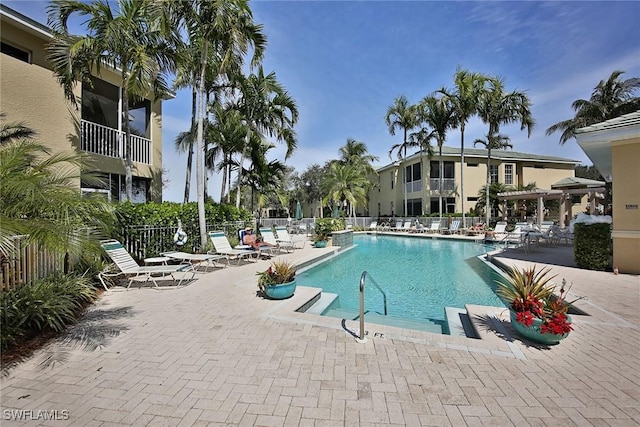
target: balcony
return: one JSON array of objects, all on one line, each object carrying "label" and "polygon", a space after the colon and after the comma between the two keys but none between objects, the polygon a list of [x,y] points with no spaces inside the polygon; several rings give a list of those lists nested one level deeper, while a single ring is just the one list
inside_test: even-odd
[{"label": "balcony", "polygon": [[[455,185],[455,178],[443,178],[442,181],[442,191],[447,192],[454,191],[456,186]],[[430,178],[430,191],[438,191],[440,184],[440,178]]]},{"label": "balcony", "polygon": [[416,180],[414,181],[405,183],[405,189],[406,193],[419,192],[423,191],[422,190],[422,180]]},{"label": "balcony", "polygon": [[[81,120],[81,150],[86,152],[114,158],[125,159],[125,132],[121,131],[84,120]],[[131,158],[133,162],[151,165],[151,152],[152,144],[151,140],[136,135],[130,134],[131,150]]]}]

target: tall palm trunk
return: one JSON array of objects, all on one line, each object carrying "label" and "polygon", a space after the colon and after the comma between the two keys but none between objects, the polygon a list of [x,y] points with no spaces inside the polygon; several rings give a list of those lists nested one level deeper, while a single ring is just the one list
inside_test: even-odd
[{"label": "tall palm trunk", "polygon": [[245,157],[247,148],[249,144],[250,136],[250,130],[251,129],[247,128],[247,132],[245,140],[245,144],[242,151],[239,163],[238,174],[238,179],[236,199],[236,208],[240,208],[240,194],[241,188],[242,170],[242,166],[244,158]]},{"label": "tall palm trunk", "polygon": [[[184,194],[183,203],[188,203],[190,194],[191,177],[192,173],[193,155],[193,140],[191,139],[188,150],[186,171],[185,188]],[[197,103],[197,90],[194,85],[192,93],[192,109],[191,134],[196,125]]]},{"label": "tall palm trunk", "polygon": [[490,208],[489,204],[490,194],[490,175],[491,153],[491,145],[489,144],[487,151],[488,151],[487,170],[486,179],[485,198],[486,220],[485,225],[489,226],[490,218]]},{"label": "tall palm trunk", "polygon": [[444,141],[439,141],[439,196],[439,215],[441,219],[442,217],[442,202],[443,182],[443,170],[442,149],[442,145]]},{"label": "tall palm trunk", "polygon": [[128,91],[127,92],[128,77],[125,71],[123,69],[122,90],[122,95],[123,115],[125,130],[125,139],[124,143],[125,153],[125,188],[127,201],[132,201],[132,161],[131,154],[130,133],[129,114]]},{"label": "tall palm trunk", "polygon": [[[220,202],[222,203],[225,193],[225,191],[227,183],[227,169],[229,167],[225,165],[223,168],[222,173],[221,191],[220,196]],[[227,154],[223,152],[223,161],[226,165],[227,155]]]},{"label": "tall palm trunk", "polygon": [[203,139],[204,129],[205,99],[205,87],[206,61],[208,54],[208,42],[204,39],[201,53],[200,70],[200,76],[198,92],[198,122],[197,126],[196,167],[197,194],[198,212],[201,246],[205,247],[207,243],[206,222],[204,200],[204,143]]},{"label": "tall palm trunk", "polygon": [[466,228],[465,215],[465,209],[464,186],[464,166],[465,168],[464,159],[464,138],[465,124],[463,120],[460,125],[461,131],[461,160],[460,183],[460,196],[461,200],[462,220],[462,228]]},{"label": "tall palm trunk", "polygon": [[405,217],[408,215],[407,186],[406,166],[405,162],[407,157],[407,130],[408,129],[404,128],[404,138],[403,136],[404,149],[403,168],[402,175],[404,179],[403,186],[404,207],[404,211],[403,213]]}]

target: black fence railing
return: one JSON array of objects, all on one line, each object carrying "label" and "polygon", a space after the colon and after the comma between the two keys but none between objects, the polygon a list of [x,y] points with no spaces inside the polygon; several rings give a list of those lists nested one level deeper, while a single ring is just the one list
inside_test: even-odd
[{"label": "black fence railing", "polygon": [[[202,253],[212,248],[209,241],[205,247],[201,247],[199,228],[196,226],[183,225],[183,230],[187,235],[187,239],[184,245],[179,246],[174,243],[174,236],[177,230],[176,225],[168,226],[151,226],[143,225],[141,226],[130,226],[123,229],[119,238],[124,246],[133,257],[140,261],[146,258],[153,257],[165,252],[177,250],[195,253]],[[242,221],[234,221],[215,224],[206,224],[207,232],[223,230],[231,242],[239,241],[238,230],[247,226],[253,226],[253,224]]]}]

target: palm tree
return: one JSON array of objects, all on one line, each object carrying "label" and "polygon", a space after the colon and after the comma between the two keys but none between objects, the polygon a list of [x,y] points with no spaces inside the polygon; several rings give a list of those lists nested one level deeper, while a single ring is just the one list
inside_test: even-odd
[{"label": "palm tree", "polygon": [[[489,201],[490,197],[489,192],[492,184],[490,175],[491,155],[491,149],[501,149],[512,148],[512,145],[509,143],[510,139],[509,137],[501,134],[488,134],[485,139],[477,139],[474,141],[474,145],[479,144],[483,145],[487,150],[487,166],[485,190],[485,206],[487,207],[491,206]],[[489,225],[490,209],[486,208],[486,224]]]},{"label": "palm tree", "polygon": [[456,119],[452,105],[447,97],[436,98],[435,96],[431,95],[424,98],[419,105],[418,114],[418,118],[420,122],[425,123],[432,129],[431,133],[436,139],[439,150],[439,183],[438,187],[439,199],[439,214],[442,218],[442,206],[443,182],[443,169],[442,148],[445,141],[447,131],[455,126]]},{"label": "palm tree", "polygon": [[[197,112],[196,155],[196,172],[199,222],[201,244],[206,246],[207,240],[204,201],[204,130],[207,74],[211,66],[215,63],[214,76],[222,76],[230,69],[238,69],[237,61],[246,55],[250,47],[254,48],[252,64],[256,64],[261,60],[266,41],[262,32],[262,27],[253,23],[253,16],[246,0],[211,1],[207,0],[174,0],[165,2],[169,15],[177,20],[176,30],[184,28],[190,44],[200,46],[200,56],[197,83],[198,108]],[[209,61],[213,55],[218,61]]]},{"label": "palm tree", "polygon": [[[489,124],[489,130],[487,134],[487,140],[499,137],[501,125],[519,122],[521,130],[527,129],[527,136],[529,137],[535,123],[530,110],[531,103],[527,95],[523,92],[516,91],[505,93],[504,84],[504,80],[499,78],[492,78],[489,82],[489,86],[488,90],[483,92],[479,100],[478,107],[478,114],[484,123]],[[487,209],[486,216],[487,224],[489,221],[489,209]]]},{"label": "palm tree", "polygon": [[572,108],[576,113],[574,118],[559,122],[549,127],[546,131],[546,136],[558,131],[562,131],[560,142],[561,146],[574,136],[577,129],[608,120],[640,109],[640,98],[633,95],[640,87],[640,78],[636,77],[625,80],[620,79],[624,71],[614,71],[607,80],[601,80],[594,89],[589,100],[579,99],[572,103]]},{"label": "palm tree", "polygon": [[354,213],[357,206],[366,202],[367,188],[369,182],[366,176],[362,174],[360,169],[356,166],[342,163],[335,161],[330,164],[328,173],[325,181],[323,184],[325,194],[327,194],[323,200],[323,205],[332,202],[342,203],[346,201],[349,205],[350,212]]},{"label": "palm tree", "polygon": [[[394,144],[389,151],[389,157],[391,158],[392,153],[397,150],[398,154],[398,159],[405,160],[407,155],[407,148],[416,143],[409,140],[409,131],[417,126],[416,110],[415,106],[410,105],[408,100],[403,94],[394,99],[394,103],[389,107],[385,116],[385,123],[387,124],[390,135],[394,136],[396,131],[401,129],[403,132],[403,139],[401,144]],[[403,182],[404,214],[406,215],[407,211],[406,178],[403,170]]]},{"label": "palm tree", "polygon": [[[485,197],[487,193],[487,185],[483,186],[479,189],[478,194],[479,199],[475,207],[476,215],[480,215],[483,209],[485,209],[488,203],[491,209],[486,209],[487,210],[495,209],[496,211],[500,211],[500,200],[498,194],[503,192],[514,191],[515,189],[502,183],[491,183],[488,188],[489,199],[486,199]],[[486,225],[489,226],[488,222]]]},{"label": "palm tree", "polygon": [[[373,167],[372,162],[377,161],[378,157],[368,153],[368,149],[365,143],[357,141],[351,138],[348,138],[346,144],[339,149],[339,153],[340,157],[338,161],[344,164],[351,165],[360,170],[361,174],[366,177],[378,174]],[[373,181],[368,180],[365,190],[367,195],[367,206],[368,204],[368,196],[369,192],[373,187]],[[353,211],[355,217],[355,206]]]},{"label": "palm tree", "polygon": [[476,114],[478,100],[485,87],[488,77],[482,74],[468,71],[463,69],[458,69],[454,77],[454,83],[455,87],[453,91],[445,90],[441,92],[445,97],[449,98],[457,120],[456,121],[460,129],[461,139],[461,149],[460,194],[462,213],[462,220],[463,228],[465,223],[464,194],[464,139],[466,124],[471,117]]},{"label": "palm tree", "polygon": [[[32,140],[33,131],[21,124],[8,124],[2,123],[0,152],[0,254],[11,254],[14,248],[14,236],[25,235],[29,241],[60,254],[65,254],[65,271],[68,272],[73,261],[94,256],[100,252],[99,240],[108,236],[113,216],[111,205],[97,198],[83,198],[77,187],[84,164],[83,157],[75,153],[59,153],[51,155],[44,146]],[[87,180],[91,176],[83,175],[83,180]]]},{"label": "palm tree", "polygon": [[[109,2],[97,0],[87,3],[75,0],[53,0],[48,9],[50,25],[54,31],[54,39],[47,48],[49,53],[48,58],[57,77],[65,92],[65,96],[75,105],[76,101],[73,89],[77,81],[87,82],[93,68],[100,74],[100,69],[106,64],[120,72],[121,80],[123,117],[129,118],[129,102],[152,94],[156,99],[170,93],[165,78],[165,73],[172,71],[173,52],[176,41],[159,23],[148,0],[119,0],[117,11],[112,10]],[[131,133],[129,120],[125,119],[125,179],[127,201],[132,199],[132,165],[130,137]],[[68,31],[68,19],[74,14],[87,17],[86,26],[90,33],[84,37],[70,35]]]},{"label": "palm tree", "polygon": [[[289,157],[295,149],[297,144],[295,133],[293,129],[298,119],[298,109],[295,101],[277,80],[276,74],[272,72],[265,76],[261,65],[255,74],[240,78],[239,85],[239,96],[236,107],[242,116],[243,124],[246,128],[245,144],[242,151],[239,164],[241,166],[254,133],[259,138],[271,137],[286,144],[287,150],[285,158]],[[242,181],[242,166],[238,171],[238,186]],[[236,200],[236,207],[240,208],[240,193],[238,192]]]}]

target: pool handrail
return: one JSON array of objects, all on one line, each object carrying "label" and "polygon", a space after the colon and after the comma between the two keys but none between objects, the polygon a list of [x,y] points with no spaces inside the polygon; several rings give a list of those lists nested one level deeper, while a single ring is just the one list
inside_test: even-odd
[{"label": "pool handrail", "polygon": [[363,271],[361,276],[359,285],[360,299],[360,314],[359,312],[360,320],[360,335],[359,339],[364,342],[364,291],[366,278],[368,275],[370,280],[373,284],[383,295],[384,313],[385,317],[387,314],[387,300],[386,293],[382,289],[371,276],[367,271]]}]

